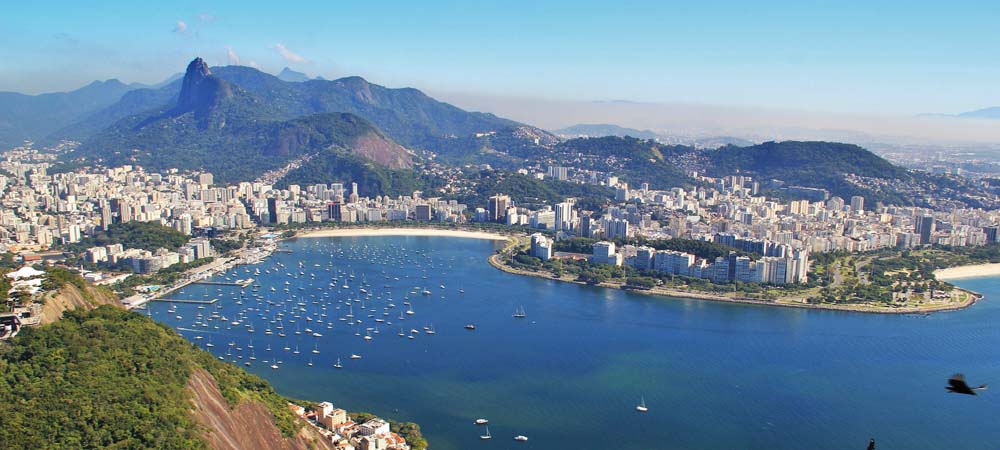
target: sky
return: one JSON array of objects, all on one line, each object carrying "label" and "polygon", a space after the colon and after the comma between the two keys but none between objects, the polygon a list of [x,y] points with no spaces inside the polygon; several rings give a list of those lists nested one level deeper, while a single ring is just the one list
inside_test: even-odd
[{"label": "sky", "polygon": [[74,89],[96,79],[117,78],[126,82],[156,83],[182,70],[193,57],[202,56],[212,65],[244,64],[274,73],[285,67],[328,78],[357,75],[390,87],[412,86],[433,92],[564,101],[622,100],[856,114],[899,115],[953,113],[1000,105],[1000,1],[877,1],[744,0],[528,1],[264,1],[51,1],[5,3],[0,18],[0,90],[34,93]]}]

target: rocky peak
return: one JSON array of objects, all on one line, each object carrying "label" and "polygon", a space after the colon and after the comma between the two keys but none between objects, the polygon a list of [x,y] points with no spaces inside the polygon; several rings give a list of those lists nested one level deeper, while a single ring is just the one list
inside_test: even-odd
[{"label": "rocky peak", "polygon": [[212,75],[207,64],[202,58],[197,57],[187,67],[182,83],[181,91],[178,98],[177,109],[181,111],[208,108],[221,99],[231,97],[232,93],[228,83]]}]

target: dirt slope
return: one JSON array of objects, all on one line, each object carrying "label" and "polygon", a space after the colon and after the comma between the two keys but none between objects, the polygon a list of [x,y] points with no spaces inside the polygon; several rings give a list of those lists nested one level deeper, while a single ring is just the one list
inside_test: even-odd
[{"label": "dirt slope", "polygon": [[275,425],[273,417],[266,407],[258,402],[243,401],[236,408],[231,409],[219,389],[214,378],[205,369],[196,369],[192,374],[187,386],[193,393],[193,414],[198,423],[206,428],[205,439],[212,449],[333,449],[332,445],[327,442],[312,428],[304,425],[298,436],[293,439],[283,438]]},{"label": "dirt slope", "polygon": [[51,323],[60,319],[64,311],[82,308],[89,310],[103,304],[121,306],[121,304],[113,294],[103,289],[88,285],[87,290],[92,300],[86,298],[81,290],[73,284],[67,283],[56,292],[48,294],[44,301],[41,316],[41,324]]}]

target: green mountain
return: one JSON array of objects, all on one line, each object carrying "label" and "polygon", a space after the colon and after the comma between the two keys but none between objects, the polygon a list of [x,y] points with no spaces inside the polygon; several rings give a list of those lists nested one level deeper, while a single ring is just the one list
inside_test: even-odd
[{"label": "green mountain", "polygon": [[82,88],[69,92],[49,93],[37,95],[28,95],[11,92],[0,92],[0,150],[19,145],[25,140],[40,140],[53,132],[80,120],[119,101],[125,93],[136,88],[113,79],[105,81],[96,81]]},{"label": "green mountain", "polygon": [[347,113],[327,113],[307,115],[284,121],[281,105],[258,96],[243,87],[215,75],[199,57],[188,66],[175,102],[146,112],[121,119],[85,142],[73,156],[109,165],[136,163],[153,170],[173,168],[209,170],[222,182],[242,181],[256,178],[266,171],[280,168],[296,159],[306,159],[308,164],[317,162],[315,156],[334,159],[349,155],[362,157],[391,169],[405,169],[413,164],[411,153],[386,137],[366,120]]},{"label": "green mountain", "polygon": [[[514,151],[520,146],[534,145],[535,140],[549,145],[557,140],[545,131],[486,113],[468,112],[449,104],[435,100],[418,90],[410,88],[391,89],[367,81],[359,77],[350,77],[333,80],[284,81],[277,77],[243,65],[211,68],[212,75],[240,88],[266,108],[271,120],[289,120],[319,113],[346,112],[367,120],[390,138],[410,148],[428,150],[439,153],[443,159],[453,161],[467,160],[470,154]],[[158,89],[144,89],[84,119],[53,134],[53,138],[67,136],[83,139],[125,117],[161,107],[179,96],[183,82],[176,81]]]},{"label": "green mountain", "polygon": [[693,182],[675,162],[678,156],[695,151],[691,147],[665,145],[652,140],[629,137],[605,136],[607,137],[570,139],[559,144],[550,152],[540,151],[536,157],[550,160],[552,165],[566,165],[578,168],[613,173],[634,188],[646,182],[654,189],[664,189],[680,186],[691,185]]}]

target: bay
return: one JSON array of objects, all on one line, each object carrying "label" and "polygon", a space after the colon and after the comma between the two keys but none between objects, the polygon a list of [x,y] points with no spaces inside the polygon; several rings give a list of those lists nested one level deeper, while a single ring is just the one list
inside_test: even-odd
[{"label": "bay", "polygon": [[[1000,400],[991,390],[975,397],[947,394],[942,387],[954,372],[964,372],[971,384],[1000,382],[1000,303],[1000,278],[961,280],[961,286],[986,294],[986,299],[966,310],[929,315],[882,315],[727,304],[657,297],[507,274],[490,267],[485,261],[502,243],[449,237],[344,237],[295,239],[281,243],[284,250],[255,266],[242,266],[213,278],[213,282],[255,276],[260,289],[191,284],[170,298],[196,300],[221,299],[213,305],[154,303],[151,315],[217,355],[241,365],[256,356],[247,369],[269,380],[283,396],[330,402],[352,411],[365,411],[396,420],[418,422],[433,449],[803,449],[862,449],[873,436],[881,449],[992,449],[1000,445],[1000,429],[995,427]],[[493,441],[481,441],[474,419],[488,418]],[[194,326],[198,313],[220,315],[206,327]],[[279,337],[271,322],[280,311],[285,337]],[[350,312],[363,323],[352,327],[340,319]],[[650,412],[638,414],[634,407],[644,398]],[[528,317],[516,320],[511,314],[523,305]],[[531,439],[523,444],[511,439],[520,433]],[[414,315],[405,314],[406,302],[412,303]],[[344,368],[332,367],[339,357]],[[304,328],[323,335],[314,338]]]}]

